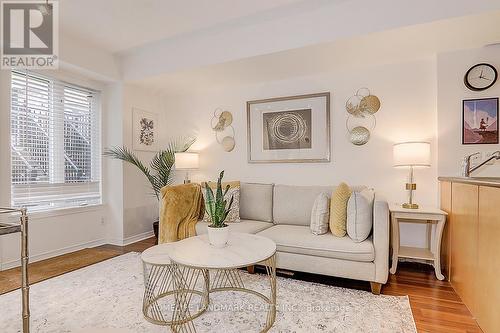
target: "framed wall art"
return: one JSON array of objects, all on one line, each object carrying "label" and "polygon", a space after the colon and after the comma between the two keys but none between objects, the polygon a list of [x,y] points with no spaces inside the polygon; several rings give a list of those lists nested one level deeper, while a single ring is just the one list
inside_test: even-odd
[{"label": "framed wall art", "polygon": [[257,100],[247,102],[248,162],[253,163],[291,163],[314,162],[330,162],[330,93],[313,94]]},{"label": "framed wall art", "polygon": [[158,114],[150,112],[135,108],[133,108],[133,150],[152,151],[157,151],[158,143]]},{"label": "framed wall art", "polygon": [[462,144],[498,144],[499,142],[498,114],[499,102],[499,98],[483,98],[481,99],[473,99],[463,100],[463,117],[462,140]]}]

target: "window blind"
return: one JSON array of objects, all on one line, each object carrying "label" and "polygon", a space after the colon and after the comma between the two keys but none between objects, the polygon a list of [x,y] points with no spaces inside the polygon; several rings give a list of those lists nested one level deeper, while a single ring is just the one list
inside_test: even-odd
[{"label": "window blind", "polygon": [[24,206],[42,210],[63,207],[79,206],[101,203],[100,164],[101,165],[99,92],[33,73],[20,71],[12,71],[11,80],[11,195],[12,206]]}]

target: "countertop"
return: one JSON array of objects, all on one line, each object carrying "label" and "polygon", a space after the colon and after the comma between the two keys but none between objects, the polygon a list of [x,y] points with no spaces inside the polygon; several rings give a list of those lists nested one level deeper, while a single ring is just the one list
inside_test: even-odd
[{"label": "countertop", "polygon": [[445,181],[459,183],[463,183],[467,184],[483,186],[498,187],[500,188],[500,177],[468,177],[470,178],[464,177],[438,177],[439,182],[440,181]]}]

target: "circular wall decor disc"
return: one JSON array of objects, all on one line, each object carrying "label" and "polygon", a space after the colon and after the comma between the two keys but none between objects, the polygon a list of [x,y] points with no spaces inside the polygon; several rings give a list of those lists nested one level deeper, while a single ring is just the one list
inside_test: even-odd
[{"label": "circular wall decor disc", "polygon": [[235,141],[233,137],[229,136],[227,136],[222,139],[221,144],[225,152],[230,152],[234,149],[235,145]]},{"label": "circular wall decor disc", "polygon": [[362,99],[361,98],[359,95],[353,95],[347,100],[346,105],[346,111],[350,114],[354,116],[360,116],[361,111],[360,104]]},{"label": "circular wall decor disc", "polygon": [[[233,120],[232,114],[228,111],[223,111],[219,116],[215,115],[214,116],[211,121],[212,129],[217,132],[221,132],[229,126],[230,126]],[[214,120],[218,121],[217,122],[214,127],[213,124]]]},{"label": "circular wall decor disc", "polygon": [[223,119],[225,127],[226,127],[232,124],[233,118],[232,114],[228,111],[223,111],[219,117],[219,119]]},{"label": "circular wall decor disc", "polygon": [[370,131],[365,127],[362,126],[358,126],[353,128],[350,132],[350,140],[354,145],[358,145],[358,146],[366,144],[369,141],[370,137]]},{"label": "circular wall decor disc", "polygon": [[362,112],[366,112],[372,114],[376,113],[380,108],[381,103],[378,97],[374,95],[371,95],[363,97],[360,103],[360,108]]}]

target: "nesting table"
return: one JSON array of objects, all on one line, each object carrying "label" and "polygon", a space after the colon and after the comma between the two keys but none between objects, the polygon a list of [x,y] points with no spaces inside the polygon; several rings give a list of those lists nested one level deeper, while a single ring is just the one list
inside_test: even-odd
[{"label": "nesting table", "polygon": [[[252,294],[259,297],[267,306],[265,325],[258,330],[265,333],[273,326],[276,316],[276,244],[270,239],[260,236],[249,234],[232,232],[227,246],[223,248],[216,248],[210,245],[207,234],[189,238],[177,242],[158,245],[143,252],[142,259],[144,268],[145,290],[143,305],[143,312],[147,320],[156,324],[170,326],[173,332],[196,332],[194,320],[206,311],[210,302],[210,294],[215,292],[234,291]],[[245,287],[240,268],[251,266],[257,264],[265,266],[269,285],[269,293],[265,294]],[[168,313],[160,304],[164,298],[169,296],[173,298],[172,312]],[[193,308],[193,302],[199,301],[199,306]]]}]

